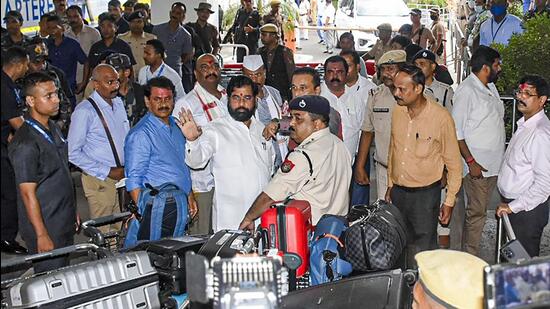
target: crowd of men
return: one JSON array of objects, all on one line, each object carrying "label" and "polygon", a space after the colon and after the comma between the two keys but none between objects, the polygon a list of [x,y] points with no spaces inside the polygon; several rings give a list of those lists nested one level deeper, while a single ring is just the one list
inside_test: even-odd
[{"label": "crowd of men", "polygon": [[[38,35],[32,39],[21,33],[22,17],[16,10],[6,13],[8,32],[2,40],[2,251],[22,253],[28,251],[14,241],[18,231],[32,254],[72,244],[75,225],[79,223],[69,163],[81,171],[82,184],[92,219],[120,211],[116,185],[124,178],[127,191],[137,204],[145,187],[174,183],[185,192],[191,219],[189,233],[206,234],[223,229],[253,229],[255,220],[274,202],[290,198],[310,201],[314,225],[323,214],[345,215],[351,205],[369,204],[370,148],[375,145],[373,159],[378,199],[390,200],[404,215],[409,233],[407,265],[415,267],[414,254],[438,247],[437,224],[450,225],[458,249],[477,255],[491,193],[497,186],[502,198],[497,214],[508,213],[518,238],[532,256],[538,255],[542,230],[548,222],[550,182],[550,121],[543,111],[550,94],[547,80],[531,74],[518,81],[518,109],[523,115],[508,147],[505,151],[504,107],[494,84],[501,70],[499,53],[486,45],[492,42],[506,42],[515,31],[503,0],[488,3],[493,16],[480,26],[480,45],[473,53],[471,61],[472,73],[453,91],[449,73],[440,65],[444,33],[437,10],[431,11],[433,23],[431,30],[420,25],[419,10],[411,10],[411,25],[392,38],[391,25],[379,25],[379,40],[371,51],[361,57],[354,49],[354,36],[347,32],[340,38],[341,54],[329,56],[323,63],[324,77],[311,67],[295,67],[293,51],[282,45],[279,4],[273,0],[271,13],[261,19],[249,1],[244,0],[232,27],[236,41],[248,45],[252,54],[242,57],[242,75],[233,77],[224,89],[218,57],[218,31],[206,21],[213,10],[208,2],[197,5],[198,21],[184,25],[186,6],[178,1],[171,6],[167,23],[152,26],[148,7],[140,3],[109,1],[108,12],[100,15],[98,29],[86,25],[80,6],[67,6],[65,0],[55,0],[55,11],[48,13]],[[37,272],[65,265],[62,258],[34,265]],[[375,78],[367,77],[364,60],[375,59],[377,71]],[[505,26],[485,39],[484,30],[492,22]],[[327,42],[327,53],[333,54],[333,47]],[[330,24],[328,16],[321,24]]]}]

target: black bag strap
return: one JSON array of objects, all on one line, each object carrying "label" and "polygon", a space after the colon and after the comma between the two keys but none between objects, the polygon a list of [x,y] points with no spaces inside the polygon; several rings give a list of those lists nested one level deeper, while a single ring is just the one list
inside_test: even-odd
[{"label": "black bag strap", "polygon": [[113,138],[108,127],[107,123],[96,102],[90,97],[86,99],[91,103],[91,104],[95,110],[99,117],[105,130],[112,151],[114,156],[115,162],[117,167],[123,167],[120,161],[120,158],[116,149]]},{"label": "black bag strap", "polygon": [[442,101],[444,108],[446,105],[446,100],[448,92],[448,87],[445,91],[443,99],[443,103]]}]

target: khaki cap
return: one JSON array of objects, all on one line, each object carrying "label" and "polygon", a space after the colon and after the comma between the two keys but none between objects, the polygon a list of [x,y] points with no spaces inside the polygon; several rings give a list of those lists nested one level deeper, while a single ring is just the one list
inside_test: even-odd
[{"label": "khaki cap", "polygon": [[271,1],[270,2],[270,6],[279,5],[281,4],[281,1],[279,0],[273,0]]},{"label": "khaki cap", "polygon": [[447,250],[440,249],[421,252],[415,256],[418,265],[419,275],[419,281],[427,295],[428,295],[435,301],[447,307],[475,309],[483,309],[484,284],[483,281],[484,267],[488,265],[486,262],[475,256],[461,251]]},{"label": "khaki cap", "polygon": [[383,23],[377,26],[378,31],[379,30],[383,30],[392,31],[392,27],[390,23]]},{"label": "khaki cap", "polygon": [[379,59],[377,65],[378,66],[385,64],[391,64],[402,63],[406,62],[406,52],[402,50],[391,50],[382,55]]},{"label": "khaki cap", "polygon": [[276,33],[277,34],[279,33],[279,29],[278,28],[275,24],[269,23],[267,24],[266,24],[261,27],[260,28],[260,32]]}]

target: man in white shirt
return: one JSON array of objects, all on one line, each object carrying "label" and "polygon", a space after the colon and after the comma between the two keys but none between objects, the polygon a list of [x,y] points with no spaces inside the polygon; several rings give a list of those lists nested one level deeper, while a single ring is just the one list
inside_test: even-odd
[{"label": "man in white shirt", "polygon": [[[257,85],[258,89],[257,104],[256,117],[262,124],[267,125],[273,120],[278,122],[283,116],[283,102],[279,91],[273,87],[265,85],[266,75],[266,70],[260,55],[248,55],[243,58],[243,74],[248,77]],[[286,156],[288,152],[288,137],[280,134],[276,134],[276,138],[272,140],[276,156],[275,163],[275,168],[279,167]]]},{"label": "man in white shirt", "polygon": [[[221,69],[217,59],[213,54],[203,54],[197,59],[194,72],[197,81],[193,89],[181,99],[177,101],[174,109],[173,116],[177,118],[182,108],[189,110],[198,126],[203,127],[212,121],[224,117],[228,116],[227,105],[227,97],[226,90],[219,84],[221,77]],[[214,194],[214,177],[212,174],[212,164],[208,163],[204,168],[196,169],[191,169],[192,188],[198,205],[199,211],[189,228],[189,234],[207,234],[211,233],[212,227],[212,206]]]},{"label": "man in white shirt", "polygon": [[[309,20],[311,12],[311,8],[309,0],[301,0],[299,6],[300,25],[303,26],[308,26],[309,24]],[[304,41],[309,39],[309,30],[307,29],[303,29],[299,31],[303,32],[302,33],[301,37]]]},{"label": "man in white shirt", "polygon": [[[323,18],[325,5],[323,0],[316,0],[317,16],[317,26],[319,27],[323,26]],[[318,43],[323,44],[325,39],[324,35],[324,31],[320,30],[316,30],[319,38],[320,39]]]},{"label": "man in white shirt", "polygon": [[[497,79],[501,70],[499,53],[494,49],[481,45],[474,53],[471,60],[472,72],[458,87],[453,98],[452,116],[455,122],[460,151],[465,163],[463,183],[462,187],[468,201],[462,238],[464,250],[475,255],[479,255],[479,246],[486,217],[486,212],[491,195],[496,185],[497,176],[503,159],[505,143],[504,116],[504,107],[494,83]],[[451,226],[451,247],[454,247],[454,241],[461,239],[460,235],[453,236],[462,225],[459,221],[452,221]],[[456,206],[463,208],[463,199],[459,199]],[[461,219],[455,216],[455,220]]]},{"label": "man in white shirt", "polygon": [[274,157],[272,144],[263,137],[264,125],[254,118],[256,97],[258,90],[255,84],[246,76],[235,76],[230,81],[228,87],[228,111],[230,115],[213,121],[201,129],[194,120],[190,111],[180,112],[180,120],[183,133],[187,140],[186,148],[187,150],[185,162],[192,168],[203,168],[209,161],[212,166],[213,173],[216,186],[213,209],[213,228],[214,232],[224,229],[237,229],[241,220],[249,207],[267,184],[272,174]]},{"label": "man in white shirt", "polygon": [[157,39],[153,39],[146,42],[144,49],[144,56],[143,56],[146,66],[142,67],[138,76],[138,84],[144,85],[151,79],[154,77],[164,76],[171,80],[174,85],[176,90],[175,95],[175,99],[178,100],[183,97],[186,93],[183,87],[181,78],[176,71],[164,62],[165,49],[161,41]]},{"label": "man in white shirt", "polygon": [[520,34],[524,31],[521,19],[514,15],[507,14],[508,2],[505,0],[491,0],[490,12],[492,13],[492,17],[487,20],[481,25],[479,34],[480,38],[479,44],[482,45],[489,46],[493,43],[497,43],[507,45],[509,40],[513,34]]},{"label": "man in white shirt", "polygon": [[[93,44],[101,40],[101,36],[98,30],[93,27],[84,24],[82,16],[82,9],[76,5],[72,5],[67,8],[66,13],[68,21],[70,27],[65,30],[65,36],[76,40],[80,45],[85,54],[88,55],[91,47]],[[84,66],[77,62],[76,80],[81,81],[83,77],[84,70]]]},{"label": "man in white shirt", "polygon": [[529,75],[522,78],[519,82],[519,88],[516,92],[517,108],[524,116],[517,122],[518,128],[510,140],[498,178],[498,188],[503,199],[497,210],[497,215],[509,214],[509,219],[517,238],[531,256],[538,256],[540,251],[540,242],[543,231],[549,220],[550,172],[550,121],[544,110],[544,106],[550,96],[550,86],[541,76]]},{"label": "man in white shirt", "polygon": [[[326,0],[325,5],[323,12],[323,27],[334,27],[334,20],[336,12],[331,0]],[[326,45],[326,49],[324,53],[332,54],[336,38],[336,30],[324,30],[324,40]]]}]

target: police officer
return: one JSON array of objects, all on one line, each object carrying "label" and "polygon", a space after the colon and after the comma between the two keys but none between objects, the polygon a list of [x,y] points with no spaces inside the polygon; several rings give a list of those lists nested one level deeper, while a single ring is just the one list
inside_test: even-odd
[{"label": "police officer", "polygon": [[[358,153],[356,159],[357,160],[356,167],[363,167],[365,166],[371,144],[375,137],[376,150],[374,155],[377,183],[377,199],[384,199],[385,193],[387,189],[387,168],[388,156],[391,128],[391,117],[393,109],[396,105],[396,101],[392,93],[394,86],[393,79],[398,71],[398,65],[406,62],[406,53],[402,50],[393,50],[384,54],[379,60],[377,64],[378,77],[382,84],[376,88],[369,91],[369,96],[363,124]],[[356,182],[361,185],[369,185],[369,179],[364,168],[356,168],[354,171]]]},{"label": "police officer", "polygon": [[328,126],[330,107],[328,100],[323,97],[315,95],[306,95],[292,99],[289,106],[291,115],[290,127],[292,128],[290,137],[299,144],[293,151],[289,153],[279,169],[267,186],[251,206],[240,225],[240,229],[252,229],[254,220],[256,219],[276,201],[284,200],[289,197],[299,200],[306,200],[311,204],[313,225],[317,222],[323,214],[345,215],[348,209],[349,193],[349,187],[352,173],[351,168],[351,156],[342,141],[330,133]]},{"label": "police officer", "polygon": [[379,61],[380,57],[384,55],[388,51],[392,50],[391,46],[392,28],[391,24],[387,23],[382,23],[377,27],[379,40],[377,40],[375,44],[370,51],[363,55],[364,60],[370,59],[374,59],[376,63]]},{"label": "police officer", "polygon": [[424,94],[428,97],[432,98],[437,102],[448,109],[450,113],[452,107],[452,99],[454,92],[451,86],[437,80],[434,75],[436,69],[438,65],[436,62],[436,55],[429,50],[423,49],[414,55],[412,61],[416,66],[422,70],[426,78]]},{"label": "police officer", "polygon": [[28,74],[36,72],[45,72],[54,79],[54,82],[58,91],[58,96],[60,100],[59,107],[59,114],[51,118],[60,128],[65,137],[67,136],[72,110],[76,103],[76,99],[67,79],[65,77],[65,73],[60,69],[52,65],[47,61],[48,55],[47,47],[41,38],[35,37],[24,46],[29,56],[29,67]]}]

